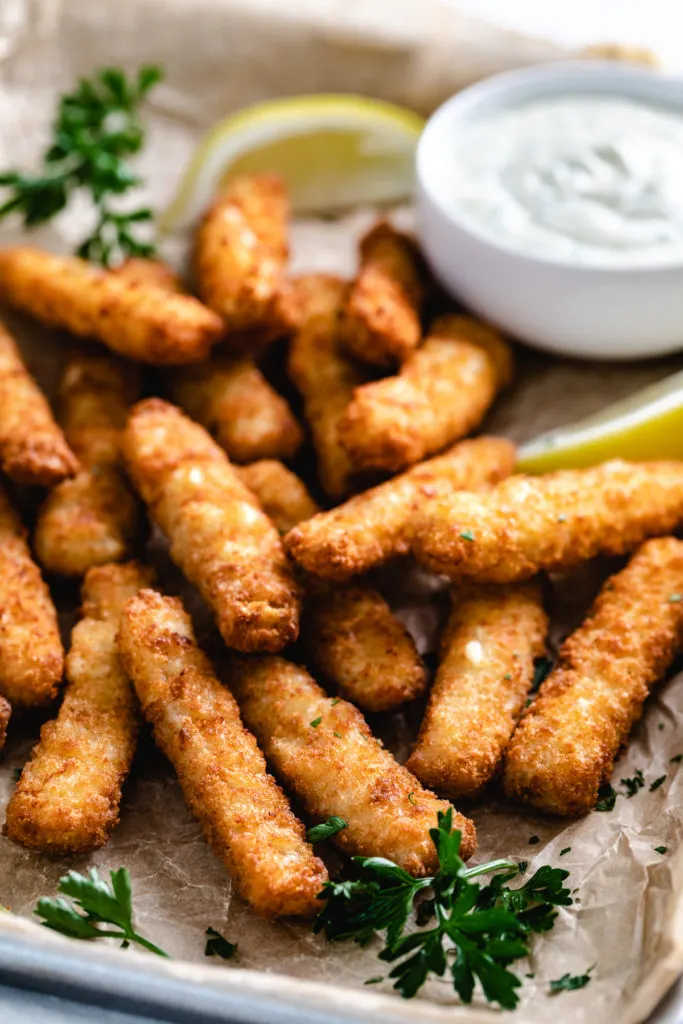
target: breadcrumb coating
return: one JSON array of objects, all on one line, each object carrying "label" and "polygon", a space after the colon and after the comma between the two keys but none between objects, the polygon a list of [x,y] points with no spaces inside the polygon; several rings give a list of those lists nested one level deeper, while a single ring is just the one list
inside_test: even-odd
[{"label": "breadcrumb coating", "polygon": [[556,667],[541,686],[540,692],[514,733],[505,757],[504,784],[508,796],[530,803],[543,812],[559,815],[587,814],[597,802],[600,785],[610,777],[615,758],[642,712],[647,696],[683,643],[683,542],[669,537],[643,543],[624,570],[607,580],[583,624],[563,643]]},{"label": "breadcrumb coating", "polygon": [[645,538],[670,533],[683,519],[683,461],[631,463],[615,460],[590,469],[564,470],[538,477],[512,476],[484,494],[459,493],[427,504],[413,516],[411,547],[417,559],[425,566],[454,580],[469,578],[485,582],[510,582],[530,577],[541,570],[558,571],[569,569],[598,555],[620,555],[635,549]]},{"label": "breadcrumb coating", "polygon": [[34,544],[38,560],[49,571],[71,576],[81,576],[94,566],[120,561],[132,555],[140,530],[140,508],[127,483],[120,460],[120,437],[125,424],[130,403],[139,397],[140,386],[138,369],[132,364],[108,354],[91,349],[76,349],[70,353],[63,370],[59,388],[61,421],[67,437],[83,468],[73,480],[64,481],[51,491],[39,511],[34,538]]},{"label": "breadcrumb coating", "polygon": [[82,853],[104,846],[118,822],[122,786],[128,774],[136,746],[139,725],[137,703],[131,684],[119,661],[116,639],[122,612],[128,599],[152,581],[153,571],[134,562],[123,565],[106,565],[89,570],[82,587],[83,617],[74,629],[66,664],[67,686],[57,717],[42,727],[39,741],[25,767],[7,809],[4,833],[15,843],[53,855]]},{"label": "breadcrumb coating", "polygon": [[0,696],[0,752],[6,743],[7,729],[11,715],[11,706],[7,700],[4,697]]},{"label": "breadcrumb coating", "polygon": [[501,388],[508,384],[512,375],[512,359],[510,347],[495,330],[467,317],[446,314],[435,321],[424,344],[403,363],[398,375],[357,387],[338,425],[339,440],[354,464],[359,468],[398,472],[464,437],[478,426]]},{"label": "breadcrumb coating", "polygon": [[202,364],[176,372],[169,377],[169,396],[215,437],[231,458],[238,462],[247,462],[267,458],[291,459],[298,451],[303,441],[303,431],[286,401],[268,382],[250,357],[237,359],[215,355]]},{"label": "breadcrumb coating", "polygon": [[416,745],[406,765],[425,785],[451,798],[475,796],[490,781],[501,765],[503,755],[524,707],[534,676],[534,659],[544,654],[548,620],[544,610],[540,585],[536,580],[504,586],[466,585],[453,592],[451,614],[440,643],[440,661]]},{"label": "breadcrumb coating", "polygon": [[285,533],[298,523],[311,517],[320,511],[318,504],[313,499],[301,479],[280,462],[273,459],[264,459],[245,466],[235,467],[237,473],[241,480],[255,495],[264,511],[276,526],[280,533]]},{"label": "breadcrumb coating", "polygon": [[338,333],[339,312],[348,284],[335,276],[312,273],[296,281],[295,288],[301,311],[302,323],[291,342],[288,361],[288,374],[303,398],[305,417],[310,428],[317,457],[319,480],[326,494],[335,500],[345,496],[350,490],[355,468],[338,440],[338,426],[355,389],[365,378],[359,369],[342,353]]},{"label": "breadcrumb coating", "polygon": [[47,326],[65,329],[78,337],[97,339],[118,354],[140,362],[156,365],[177,365],[202,361],[225,331],[220,317],[191,296],[169,293],[161,288],[127,280],[119,275],[95,267],[75,257],[55,255],[38,249],[17,247],[0,251],[0,296],[10,305],[30,315]]},{"label": "breadcrumb coating", "polygon": [[135,257],[130,257],[112,271],[116,276],[138,286],[149,286],[159,288],[169,293],[183,293],[185,290],[178,274],[167,264],[160,260]]},{"label": "breadcrumb coating", "polygon": [[[361,713],[350,702],[329,698],[304,669],[277,656],[250,659],[234,659],[229,677],[247,726],[255,733],[273,769],[314,819],[323,820],[332,815],[340,816],[347,824],[333,839],[347,854],[386,857],[417,877],[433,873],[438,859],[428,831],[436,825],[438,811],[445,812],[450,806],[427,790],[375,739]],[[462,831],[461,856],[468,858],[477,846],[474,824],[456,812],[453,825]]]},{"label": "breadcrumb coating", "polygon": [[350,290],[341,314],[340,335],[344,346],[350,355],[364,362],[384,367],[404,362],[416,349],[421,339],[420,309],[423,297],[418,255],[414,242],[385,221],[379,221],[360,242],[360,270]]},{"label": "breadcrumb coating", "polygon": [[285,546],[297,562],[308,571],[324,578],[342,581],[381,565],[394,557],[406,554],[409,548],[409,523],[414,513],[428,502],[460,490],[476,491],[487,487],[513,472],[515,457],[515,446],[504,438],[483,437],[460,443],[444,454],[416,466],[399,476],[366,491],[292,529],[285,537]]},{"label": "breadcrumb coating", "polygon": [[315,897],[328,877],[324,866],[305,841],[304,828],[292,811],[281,789],[267,772],[265,760],[253,736],[243,726],[237,705],[229,690],[216,679],[211,663],[196,643],[191,622],[180,601],[146,589],[130,601],[123,616],[119,642],[123,662],[133,681],[146,718],[153,727],[155,741],[175,768],[187,805],[198,819],[209,843],[225,864],[244,898],[261,914],[268,917],[296,915],[312,916],[319,907]]},{"label": "breadcrumb coating", "polygon": [[56,612],[50,593],[32,556],[26,541],[26,533],[4,490],[0,489],[0,693],[10,701],[15,708],[43,705],[55,696],[63,674],[64,654],[59,632]]},{"label": "breadcrumb coating", "polygon": [[133,407],[122,441],[124,458],[132,480],[154,519],[169,538],[171,556],[187,577],[197,587],[214,614],[219,629],[227,645],[243,651],[277,651],[296,639],[299,626],[299,589],[276,530],[249,489],[241,481],[226,455],[201,426],[184,416],[179,409],[159,399],[147,399]]},{"label": "breadcrumb coating", "polygon": [[0,466],[3,472],[18,482],[49,487],[77,474],[79,467],[78,459],[67,443],[63,433],[55,421],[47,400],[26,368],[16,343],[4,327],[0,323]]}]

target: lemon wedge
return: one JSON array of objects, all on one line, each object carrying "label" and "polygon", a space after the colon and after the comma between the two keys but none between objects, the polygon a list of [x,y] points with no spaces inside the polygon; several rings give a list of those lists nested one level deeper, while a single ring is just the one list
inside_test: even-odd
[{"label": "lemon wedge", "polygon": [[683,370],[641,390],[634,394],[577,423],[542,435],[519,449],[517,468],[520,472],[539,473],[560,469],[591,466],[612,458],[621,458],[637,461],[653,459],[683,459]]},{"label": "lemon wedge", "polygon": [[294,210],[299,214],[335,210],[362,203],[397,202],[412,194],[415,150],[425,120],[411,111],[389,103],[353,95],[328,94],[281,99],[251,106],[223,120],[206,137],[195,152],[174,200],[161,219],[160,226],[163,233],[191,226],[209,203],[223,182],[239,174],[265,172],[282,174],[288,186]]}]

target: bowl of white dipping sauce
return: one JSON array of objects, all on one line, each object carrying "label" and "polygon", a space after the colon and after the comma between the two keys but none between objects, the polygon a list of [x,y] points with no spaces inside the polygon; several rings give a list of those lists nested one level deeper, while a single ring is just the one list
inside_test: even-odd
[{"label": "bowl of white dipping sauce", "polygon": [[541,66],[499,75],[467,89],[447,101],[428,119],[417,153],[418,229],[425,256],[442,285],[471,309],[513,335],[542,349],[584,358],[623,359],[646,357],[683,349],[683,83],[637,67],[589,61]]}]

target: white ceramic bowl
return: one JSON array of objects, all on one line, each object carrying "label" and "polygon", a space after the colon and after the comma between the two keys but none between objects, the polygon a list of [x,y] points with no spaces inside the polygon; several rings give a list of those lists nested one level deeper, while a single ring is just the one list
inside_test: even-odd
[{"label": "white ceramic bowl", "polygon": [[458,217],[446,200],[447,176],[443,175],[444,161],[452,160],[449,150],[460,124],[538,97],[588,93],[628,97],[683,112],[683,84],[645,69],[606,62],[570,62],[530,68],[496,76],[467,89],[448,100],[429,119],[419,143],[417,157],[417,194],[418,230],[423,251],[437,278],[446,290],[478,314],[538,348],[577,357],[601,359],[635,359],[683,349],[683,260],[637,267],[585,265],[526,252],[484,234]]}]

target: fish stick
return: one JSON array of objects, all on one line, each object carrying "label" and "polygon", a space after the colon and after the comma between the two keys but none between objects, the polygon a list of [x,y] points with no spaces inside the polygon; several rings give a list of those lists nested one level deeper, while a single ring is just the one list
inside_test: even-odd
[{"label": "fish stick", "polygon": [[600,554],[617,556],[632,551],[646,538],[672,532],[683,519],[683,461],[630,463],[618,459],[592,468],[560,471],[540,477],[512,476],[484,494],[459,493],[425,505],[413,516],[411,547],[419,563],[453,580],[469,578],[484,582],[510,582],[527,578],[542,570],[563,572]]},{"label": "fish stick", "polygon": [[144,286],[93,266],[75,257],[59,256],[36,249],[18,247],[0,251],[0,296],[10,305],[30,315],[47,326],[65,329],[78,337],[97,339],[118,354],[140,362],[156,365],[176,365],[198,362],[206,358],[211,348],[223,336],[224,328],[220,317],[191,296],[171,294],[155,286]]},{"label": "fish stick", "polygon": [[7,729],[11,715],[11,706],[7,700],[4,697],[0,696],[0,752],[6,743]]},{"label": "fish stick", "polygon": [[289,204],[284,182],[275,175],[245,175],[236,178],[227,185],[206,213],[198,231],[194,256],[194,269],[199,294],[207,305],[222,317],[228,332],[226,343],[230,347],[234,336],[244,332],[256,332],[261,344],[286,332],[289,327],[282,300],[285,288],[284,276],[288,254],[287,230],[289,213]]},{"label": "fish stick", "polygon": [[125,560],[131,556],[140,530],[140,508],[125,479],[120,461],[120,436],[125,424],[130,403],[139,397],[140,385],[137,368],[132,364],[97,350],[77,349],[71,352],[64,366],[60,383],[60,417],[67,437],[83,468],[73,480],[64,481],[52,490],[39,510],[34,537],[34,545],[39,562],[50,571],[70,576],[81,576],[94,566]]},{"label": "fish stick", "polygon": [[351,498],[347,502],[292,529],[285,537],[285,547],[303,568],[323,578],[343,581],[381,565],[409,550],[408,528],[412,515],[427,502],[462,489],[476,491],[495,483],[513,471],[515,458],[515,446],[504,438],[483,437],[460,443],[444,454],[414,467],[401,475]]},{"label": "fish stick", "polygon": [[406,765],[424,784],[452,799],[477,795],[496,773],[523,708],[534,677],[534,659],[543,654],[548,622],[543,606],[541,588],[536,580],[502,587],[468,586],[454,591],[452,611],[441,641],[440,662],[416,745]]},{"label": "fish stick", "polygon": [[[333,839],[346,852],[354,855],[386,857],[417,877],[433,873],[437,865],[437,856],[428,831],[435,826],[438,811],[446,812],[450,806],[427,790],[375,739],[361,713],[351,704],[337,698],[331,700],[304,669],[278,656],[250,659],[234,658],[230,667],[230,680],[246,724],[255,734],[273,769],[313,818],[323,820],[335,814],[348,823]],[[462,831],[461,856],[468,858],[477,846],[474,824],[456,812],[453,825]]]},{"label": "fish stick", "polygon": [[170,266],[160,260],[134,257],[130,257],[112,271],[115,276],[126,281],[131,285],[159,288],[168,293],[184,293],[184,289],[179,276]]},{"label": "fish stick", "polygon": [[78,461],[54,419],[48,402],[24,364],[16,343],[0,323],[0,466],[3,472],[18,482],[49,487],[75,475],[79,468]]},{"label": "fish stick", "polygon": [[276,651],[297,639],[299,624],[299,589],[276,530],[249,489],[240,480],[225,454],[202,427],[184,416],[179,409],[159,399],[149,399],[134,406],[122,439],[123,454],[133,483],[150,510],[152,516],[170,540],[170,554],[188,579],[195,584],[214,614],[219,629],[227,645],[243,651]]},{"label": "fish stick", "polygon": [[354,464],[360,468],[398,472],[460,439],[477,427],[499,391],[510,381],[512,374],[511,350],[495,330],[467,317],[446,315],[435,321],[425,342],[402,366],[398,375],[357,387],[338,425],[339,440]]},{"label": "fish stick", "polygon": [[302,323],[291,342],[288,361],[289,376],[303,397],[305,416],[310,428],[317,457],[319,479],[326,494],[335,499],[345,496],[350,489],[355,467],[338,441],[338,426],[356,387],[363,383],[364,376],[341,351],[338,333],[338,315],[347,286],[341,279],[329,275],[311,274],[299,280],[295,287],[301,303]]},{"label": "fish stick", "polygon": [[152,571],[133,562],[123,565],[106,565],[89,570],[82,588],[83,617],[73,630],[71,647],[66,660],[67,687],[57,717],[42,727],[39,741],[25,767],[7,809],[4,833],[15,843],[50,854],[68,855],[93,850],[105,844],[118,822],[122,786],[128,774],[136,746],[139,724],[136,698],[130,681],[119,660],[116,639],[124,606],[130,597],[152,582]]},{"label": "fish stick", "polygon": [[254,493],[263,509],[281,533],[285,533],[298,523],[311,517],[321,509],[311,496],[303,482],[281,462],[273,459],[264,459],[245,466],[235,467],[237,474],[244,484]]},{"label": "fish stick", "polygon": [[16,707],[27,707],[45,704],[55,696],[63,674],[64,654],[57,622],[57,614],[48,589],[26,543],[26,533],[4,490],[0,488],[0,693]]},{"label": "fish stick", "polygon": [[382,367],[403,363],[416,349],[421,339],[420,311],[423,295],[417,251],[412,240],[384,221],[377,224],[365,235],[360,244],[361,269],[351,288],[341,313],[340,334],[343,345],[350,355],[362,361]]},{"label": "fish stick", "polygon": [[169,397],[213,434],[231,458],[239,462],[249,462],[264,458],[290,459],[298,452],[303,440],[303,433],[287,402],[271,386],[250,357],[235,359],[219,355],[209,358],[206,363],[169,375]]},{"label": "fish stick", "polygon": [[388,711],[420,696],[426,686],[426,673],[412,637],[398,619],[393,615],[387,602],[378,591],[368,585],[328,587],[310,587],[302,618],[302,636],[307,656],[315,670],[335,684],[341,694],[363,709],[372,712]]},{"label": "fish stick", "polygon": [[597,802],[600,785],[610,777],[615,758],[642,712],[647,696],[683,644],[683,542],[670,537],[648,541],[640,547],[623,571],[611,577],[602,589],[583,624],[563,643],[556,667],[541,686],[539,695],[517,728],[505,755],[504,784],[508,796],[528,802],[542,811],[558,815],[587,814]]},{"label": "fish stick", "polygon": [[263,916],[312,915],[319,905],[315,899],[327,878],[326,870],[305,840],[304,827],[295,817],[281,789],[267,772],[265,760],[253,736],[244,728],[234,697],[216,678],[212,665],[196,643],[190,619],[180,601],[146,589],[130,601],[124,613],[119,640],[122,661],[134,683],[146,719],[153,725],[155,741],[175,768],[187,804],[200,823],[208,841],[225,864],[245,899]]}]

